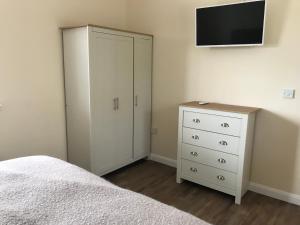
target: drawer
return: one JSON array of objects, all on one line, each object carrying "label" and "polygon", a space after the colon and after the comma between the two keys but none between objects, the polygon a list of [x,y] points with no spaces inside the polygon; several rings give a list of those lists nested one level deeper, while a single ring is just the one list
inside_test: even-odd
[{"label": "drawer", "polygon": [[204,180],[220,186],[229,188],[235,190],[236,188],[236,175],[232,173],[222,170],[207,166],[189,161],[185,160],[182,160],[182,176],[186,178],[190,178],[196,181],[201,184],[201,180]]},{"label": "drawer", "polygon": [[211,150],[209,149],[204,148],[186,144],[182,144],[182,153],[181,157],[188,160],[196,162],[214,167],[225,170],[235,173],[237,173],[238,169],[238,156],[233,155]]},{"label": "drawer", "polygon": [[240,136],[241,129],[242,119],[227,117],[219,116],[215,115],[198,113],[185,111],[184,112],[183,126],[185,127],[204,130],[225,134],[236,136]]},{"label": "drawer", "polygon": [[239,153],[239,148],[240,138],[232,136],[225,135],[209,132],[198,130],[187,128],[183,128],[183,141],[184,143],[203,147],[232,154],[238,155]]}]

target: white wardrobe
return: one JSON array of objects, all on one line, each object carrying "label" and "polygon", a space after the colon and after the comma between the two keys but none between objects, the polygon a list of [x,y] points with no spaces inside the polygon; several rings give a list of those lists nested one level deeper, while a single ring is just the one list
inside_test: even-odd
[{"label": "white wardrobe", "polygon": [[150,152],[151,108],[152,49],[152,36],[92,26],[87,26],[63,29],[64,60],[66,101],[67,123],[68,161],[101,176],[140,159],[147,157]]}]

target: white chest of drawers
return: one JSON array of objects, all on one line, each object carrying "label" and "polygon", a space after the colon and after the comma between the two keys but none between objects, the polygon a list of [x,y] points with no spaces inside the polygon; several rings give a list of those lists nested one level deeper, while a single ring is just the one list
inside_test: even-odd
[{"label": "white chest of drawers", "polygon": [[252,154],[252,147],[256,112],[260,109],[256,108],[228,105],[213,103],[205,105],[200,105],[196,102],[182,104],[179,108],[178,145],[177,168],[177,182],[181,183],[183,179],[197,183],[234,196],[236,204],[241,204],[242,196],[247,192],[249,183]]}]

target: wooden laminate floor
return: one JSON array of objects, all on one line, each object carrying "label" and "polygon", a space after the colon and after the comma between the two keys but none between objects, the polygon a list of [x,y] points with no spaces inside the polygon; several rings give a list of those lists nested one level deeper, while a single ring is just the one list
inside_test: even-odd
[{"label": "wooden laminate floor", "polygon": [[177,184],[175,179],[176,173],[176,169],[151,161],[141,161],[134,164],[107,175],[105,178],[115,184],[122,187],[133,191],[138,192],[162,202],[192,214],[214,225],[300,225],[300,207],[267,197],[253,192],[249,192],[245,195],[241,206],[235,205],[233,197],[186,181],[181,184]]}]

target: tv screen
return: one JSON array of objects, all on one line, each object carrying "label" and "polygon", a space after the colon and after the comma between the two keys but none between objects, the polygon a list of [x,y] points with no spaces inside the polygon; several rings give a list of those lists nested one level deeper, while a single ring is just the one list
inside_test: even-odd
[{"label": "tv screen", "polygon": [[196,9],[196,45],[200,47],[204,46],[213,47],[211,46],[244,45],[263,45],[264,31],[265,9],[266,5],[265,1],[253,1],[251,2],[247,2],[235,4],[201,8]]}]

